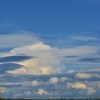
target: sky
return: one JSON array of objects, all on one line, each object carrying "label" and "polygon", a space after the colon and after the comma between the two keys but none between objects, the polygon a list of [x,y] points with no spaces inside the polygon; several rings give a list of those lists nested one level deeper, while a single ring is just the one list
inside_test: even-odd
[{"label": "sky", "polygon": [[36,99],[45,98],[56,98],[54,99],[63,98],[96,98],[94,97],[100,98],[99,93],[100,95],[100,32],[100,12],[99,14],[100,8],[100,0],[0,0],[0,96],[7,98],[38,98]]}]

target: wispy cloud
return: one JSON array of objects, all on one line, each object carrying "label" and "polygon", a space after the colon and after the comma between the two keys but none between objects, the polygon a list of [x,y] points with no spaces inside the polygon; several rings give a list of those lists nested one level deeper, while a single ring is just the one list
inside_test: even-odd
[{"label": "wispy cloud", "polygon": [[80,59],[79,60],[79,61],[88,62],[99,63],[100,62],[100,58],[82,58]]},{"label": "wispy cloud", "polygon": [[[12,34],[0,35],[0,48],[12,48],[16,47],[23,46],[31,44],[33,44],[40,41],[41,40],[37,39],[39,38],[29,33],[23,32],[19,32],[15,34]],[[30,34],[30,35],[29,36],[29,34]]]},{"label": "wispy cloud", "polygon": [[10,20],[5,19],[1,19],[3,20],[0,20],[0,30],[5,30],[14,29],[18,26],[17,25],[14,20],[8,21]]},{"label": "wispy cloud", "polygon": [[75,40],[84,41],[98,41],[100,40],[94,37],[90,37],[82,35],[78,35],[80,36],[71,36],[70,38]]}]

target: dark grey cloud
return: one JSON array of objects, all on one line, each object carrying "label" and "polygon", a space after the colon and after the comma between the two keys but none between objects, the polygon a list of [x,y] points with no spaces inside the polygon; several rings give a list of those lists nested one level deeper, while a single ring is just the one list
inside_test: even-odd
[{"label": "dark grey cloud", "polygon": [[20,55],[18,56],[9,56],[0,58],[0,62],[11,62],[22,61],[33,58],[30,56]]},{"label": "dark grey cloud", "polygon": [[99,51],[98,49],[97,54],[100,55],[100,50]]},{"label": "dark grey cloud", "polygon": [[71,55],[73,56],[65,56],[65,58],[75,58],[79,56]]},{"label": "dark grey cloud", "polygon": [[78,60],[84,62],[88,62],[99,63],[100,62],[100,58],[82,58]]},{"label": "dark grey cloud", "polygon": [[14,63],[6,63],[4,64],[0,64],[0,74],[4,74],[5,73],[9,70],[13,70],[18,68],[23,67],[22,65]]}]

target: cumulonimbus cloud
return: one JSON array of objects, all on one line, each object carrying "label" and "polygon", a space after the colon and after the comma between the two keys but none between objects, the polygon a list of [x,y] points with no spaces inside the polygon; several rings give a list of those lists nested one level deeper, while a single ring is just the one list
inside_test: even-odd
[{"label": "cumulonimbus cloud", "polygon": [[[70,60],[72,62],[75,57],[76,61],[80,56],[84,56],[94,54],[98,51],[98,48],[94,46],[90,46],[86,45],[73,47],[67,48],[63,48],[61,49],[57,47],[53,47],[49,45],[44,43],[37,37],[31,34],[29,35],[26,34],[28,33],[22,32],[24,34],[14,34],[4,35],[0,36],[0,41],[2,41],[2,44],[0,46],[2,48],[8,47],[9,48],[14,48],[8,52],[4,53],[2,53],[1,57],[1,62],[12,61],[19,65],[23,66],[23,67],[11,70],[9,70],[6,72],[13,74],[22,74],[39,75],[46,74],[61,73],[64,69],[65,71],[66,65],[63,64],[63,61],[67,61]],[[19,59],[18,55],[25,55],[20,57]],[[15,59],[10,59],[13,58]]]},{"label": "cumulonimbus cloud", "polygon": [[[9,71],[9,73],[15,74],[13,73],[20,74],[28,74],[37,75],[46,74],[57,73],[61,73],[61,71],[65,69],[65,67],[64,65],[63,67],[61,62],[66,59],[68,58],[63,58],[66,56],[64,55],[69,56],[74,56],[72,55],[80,56],[93,54],[97,52],[97,48],[96,48],[92,46],[82,46],[70,48],[61,49],[57,48],[54,48],[48,45],[43,43],[44,42],[39,42],[32,45],[29,45],[16,48],[13,49],[7,54],[4,56],[9,55],[14,55],[12,56],[22,54],[27,55],[33,57],[33,58],[25,60],[26,61],[19,61],[15,62],[17,63],[24,66],[25,67]],[[81,51],[83,52],[78,52]]]}]

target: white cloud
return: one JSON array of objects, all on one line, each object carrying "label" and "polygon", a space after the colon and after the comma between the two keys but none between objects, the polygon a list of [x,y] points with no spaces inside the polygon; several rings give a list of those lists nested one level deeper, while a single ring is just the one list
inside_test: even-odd
[{"label": "white cloud", "polygon": [[51,77],[47,83],[50,84],[57,84],[59,79],[57,78],[59,77]]},{"label": "white cloud", "polygon": [[[5,87],[0,87],[0,93],[4,93],[6,92],[6,93],[10,91]],[[1,94],[1,95],[2,95],[3,94]]]},{"label": "white cloud", "polygon": [[74,55],[75,57],[75,55],[78,56],[93,54],[97,52],[98,48],[94,46],[89,46],[83,45],[85,46],[80,46],[69,48],[62,49],[54,48],[50,47],[50,46],[45,44],[41,42],[38,42],[38,43],[31,45],[26,46],[22,46],[18,48],[15,48],[9,52],[12,54],[25,54],[37,56],[39,57],[42,56],[42,58],[47,58],[45,57],[51,58],[55,56],[58,57],[62,57]]},{"label": "white cloud", "polygon": [[89,81],[84,81],[85,85],[86,83],[87,89],[92,87],[96,90],[98,90],[100,87],[99,88],[100,81],[99,80],[97,81],[91,80],[93,81],[89,80],[91,81],[87,80]]},{"label": "white cloud", "polygon": [[0,82],[0,85],[20,85],[22,83],[18,82]]},{"label": "white cloud", "polygon": [[80,35],[78,36],[74,37],[76,36],[74,36],[69,37],[75,40],[86,41],[99,41],[97,38],[91,37]]},{"label": "white cloud", "polygon": [[43,89],[39,88],[41,89],[38,89],[37,94],[41,95],[46,94],[48,94],[48,92]]},{"label": "white cloud", "polygon": [[[84,79],[96,78],[100,78],[100,75],[96,73],[97,74],[93,73],[95,74],[92,73],[88,74],[83,72],[91,72],[91,68],[90,71],[80,71],[80,73],[77,73],[75,76],[75,78]],[[95,71],[94,70],[94,72],[95,72]]]},{"label": "white cloud", "polygon": [[13,55],[16,54],[14,55],[19,54],[25,54],[31,56],[33,56],[33,58],[29,60],[26,60],[22,62],[18,62],[18,64],[20,64],[26,67],[22,68],[20,68],[12,71],[8,71],[8,73],[15,74],[13,73],[18,74],[26,74],[24,73],[29,74],[37,75],[46,74],[55,73],[60,72],[62,68],[61,69],[59,68],[53,68],[55,67],[53,66],[58,67],[56,66],[60,64],[60,58],[58,58],[54,55],[52,53],[57,49],[55,48],[51,48],[50,46],[46,45],[41,42],[30,46],[23,46],[25,47],[16,48],[10,51],[11,56],[13,53]]},{"label": "white cloud", "polygon": [[100,88],[100,83],[98,83],[98,87]]},{"label": "white cloud", "polygon": [[[68,82],[66,86],[68,88],[72,88],[84,90],[88,93],[86,94],[92,94],[96,92],[96,91],[93,87],[89,86],[91,85],[90,81],[87,85],[81,82],[77,82],[71,83]],[[82,92],[84,91],[79,91]],[[94,86],[94,83],[93,84]]]},{"label": "white cloud", "polygon": [[[64,70],[66,66],[62,64],[63,60],[65,60],[65,56],[82,56],[94,54],[97,52],[98,48],[94,46],[80,46],[69,48],[60,49],[55,47],[56,48],[54,48],[49,45],[45,44],[39,40],[36,36],[33,36],[33,35],[26,32],[21,32],[24,34],[14,34],[4,35],[0,36],[0,43],[3,43],[1,44],[0,45],[2,47],[16,47],[11,50],[11,51],[7,53],[1,54],[2,57],[7,56],[23,54],[34,57],[31,59],[20,62],[16,62],[19,64],[23,65],[24,67],[18,69],[6,71],[9,73],[12,74],[25,74],[36,75],[49,74],[56,73],[60,73]],[[71,70],[67,73],[74,72],[74,70],[73,70]],[[30,35],[27,35],[28,34]],[[72,60],[73,62],[73,59]]]},{"label": "white cloud", "polygon": [[70,70],[66,73],[74,73],[75,72],[73,68],[72,70]]},{"label": "white cloud", "polygon": [[76,82],[74,83],[67,83],[67,88],[71,88],[80,89],[87,89],[87,87],[84,83],[80,82]]},{"label": "white cloud", "polygon": [[82,72],[100,72],[100,68],[93,68],[91,69],[87,70],[89,69],[81,71]]},{"label": "white cloud", "polygon": [[75,78],[84,79],[90,79],[91,77],[91,75],[90,74],[82,73],[77,73],[75,76]]},{"label": "white cloud", "polygon": [[8,70],[7,73],[14,74],[26,73],[26,69],[23,67],[15,70]]},{"label": "white cloud", "polygon": [[[39,40],[36,36],[35,36],[27,32],[28,33],[23,32],[19,32],[16,34],[12,34],[0,35],[0,48],[11,48],[23,46],[33,44],[40,41]],[[29,36],[29,34],[30,34],[30,35]]]},{"label": "white cloud", "polygon": [[[85,45],[83,46],[79,46],[71,48],[65,49],[63,49],[65,50],[61,53],[66,55],[69,56],[73,55],[76,56],[85,56],[96,53],[97,51],[97,47],[93,46],[89,46]],[[81,51],[81,52],[80,53],[80,51]]]},{"label": "white cloud", "polygon": [[32,86],[30,87],[34,86],[33,87],[41,85],[43,82],[39,82],[36,80],[35,80],[31,81],[32,82],[28,81],[22,82],[22,86],[25,87],[27,86],[28,87]]},{"label": "white cloud", "polygon": [[13,70],[10,70],[6,72],[12,74],[16,75],[19,74],[23,74],[36,75],[42,75],[43,74],[41,69],[37,67],[25,67],[27,66]]},{"label": "white cloud", "polygon": [[32,50],[33,51],[41,53],[38,51],[42,51],[51,50],[53,49],[48,45],[43,44],[42,42],[38,42],[38,43],[32,45],[24,46],[17,48],[15,48],[9,52],[14,53],[22,53],[23,55],[23,50],[25,54],[33,54]]},{"label": "white cloud", "polygon": [[36,86],[39,85],[39,82],[35,81],[33,81],[31,82],[32,86]]},{"label": "white cloud", "polygon": [[32,94],[31,91],[25,91],[24,94],[28,96]]},{"label": "white cloud", "polygon": [[[97,49],[95,47],[89,46],[82,46],[71,48],[63,49],[53,48],[48,45],[43,44],[45,43],[40,42],[32,45],[19,47],[20,48],[15,48],[8,53],[10,55],[23,54],[31,56],[33,56],[33,58],[31,59],[20,62],[17,63],[20,64],[26,67],[22,68],[20,68],[12,71],[8,71],[9,73],[14,74],[14,73],[17,74],[26,74],[39,75],[44,74],[59,73],[63,70],[64,70],[65,66],[63,66],[61,62],[64,60],[65,54],[66,56],[69,55],[79,55],[77,56],[88,55],[94,53],[96,53]],[[81,51],[83,52],[78,52]]]},{"label": "white cloud", "polygon": [[96,78],[100,78],[100,75],[96,74],[91,74],[91,76]]},{"label": "white cloud", "polygon": [[59,82],[63,82],[69,79],[65,77],[61,77],[60,79],[59,77]]},{"label": "white cloud", "polygon": [[23,94],[21,93],[15,93],[14,98],[24,97],[23,96]]},{"label": "white cloud", "polygon": [[96,92],[96,90],[92,87],[88,87],[87,90],[87,94],[92,94]]},{"label": "white cloud", "polygon": [[31,86],[31,82],[27,81],[23,82],[22,81],[22,86],[25,87]]},{"label": "white cloud", "polygon": [[63,82],[71,80],[70,78],[66,77],[61,77],[60,79],[59,77],[59,82]]},{"label": "white cloud", "polygon": [[86,89],[86,85],[83,83],[81,83],[77,82],[73,84],[72,87],[72,88],[81,89]]},{"label": "white cloud", "polygon": [[70,78],[64,77],[59,78],[57,77],[52,77],[46,82],[47,86],[49,84],[54,84],[55,85],[59,82],[63,82],[71,80]]}]

